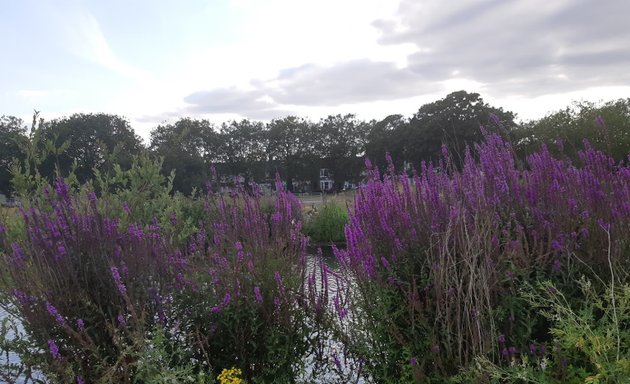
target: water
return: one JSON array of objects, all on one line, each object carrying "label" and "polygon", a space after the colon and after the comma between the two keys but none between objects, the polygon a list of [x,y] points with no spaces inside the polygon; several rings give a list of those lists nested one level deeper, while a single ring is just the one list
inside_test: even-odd
[{"label": "water", "polygon": [[[364,379],[355,374],[357,362],[344,357],[343,344],[329,337],[322,344],[318,358],[326,360],[328,367],[333,367],[336,372],[332,372],[330,368],[318,367],[315,355],[304,358],[304,372],[298,377],[298,382],[311,382],[332,383],[336,382],[343,383],[365,383]],[[26,373],[18,355],[0,348],[0,383],[17,384],[28,384],[38,382],[46,382],[43,376],[39,372]],[[339,269],[336,260],[330,248],[323,249],[323,260],[329,270],[326,286],[329,299],[328,305],[330,310],[334,312],[334,298],[339,289],[344,289],[337,284],[341,281],[336,278]],[[25,331],[18,321],[10,318],[4,309],[0,309],[0,323],[6,321],[3,336],[5,341],[13,341],[25,337]],[[319,268],[317,250],[311,249],[307,263],[307,269],[309,274]],[[315,273],[317,289],[321,289],[324,284],[321,273]]]},{"label": "water", "polygon": [[20,360],[19,356],[15,353],[8,350],[11,342],[18,341],[25,337],[25,332],[20,322],[10,316],[5,310],[0,308],[0,319],[3,341],[2,348],[0,348],[0,382],[10,384],[24,384],[40,382],[41,383],[45,382],[43,375],[39,372],[23,365]]}]

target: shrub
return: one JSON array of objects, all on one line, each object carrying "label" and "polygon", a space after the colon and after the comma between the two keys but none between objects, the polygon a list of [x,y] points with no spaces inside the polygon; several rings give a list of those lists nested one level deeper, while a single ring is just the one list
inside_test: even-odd
[{"label": "shrub", "polygon": [[4,288],[2,307],[22,323],[30,341],[36,346],[35,362],[49,378],[59,381],[114,382],[153,381],[160,377],[186,382],[190,378],[216,377],[224,368],[239,368],[248,382],[268,382],[275,379],[290,383],[301,368],[301,361],[310,346],[307,318],[309,301],[306,290],[306,238],[300,234],[301,225],[295,214],[301,211],[298,201],[287,192],[279,191],[272,212],[261,211],[259,194],[237,190],[229,196],[209,195],[199,203],[211,217],[200,225],[200,230],[183,242],[176,240],[178,224],[165,231],[156,219],[145,225],[133,221],[133,212],[119,212],[112,196],[100,198],[88,189],[73,191],[62,179],[58,179],[53,190],[43,187],[44,195],[21,211],[26,233],[16,240],[8,237],[4,226],[0,226],[0,237]]},{"label": "shrub", "polygon": [[370,375],[378,382],[392,382],[405,378],[419,382],[440,376],[447,377],[472,362],[475,356],[486,355],[497,362],[501,357],[499,334],[517,345],[526,345],[528,340],[549,340],[548,324],[518,296],[519,285],[532,279],[551,279],[576,302],[583,298],[573,285],[577,275],[594,272],[609,278],[610,269],[606,250],[610,247],[610,262],[617,271],[627,270],[630,241],[630,167],[616,163],[586,143],[578,164],[553,158],[545,147],[529,157],[527,170],[517,168],[511,146],[495,135],[486,134],[486,141],[476,147],[477,162],[469,149],[462,170],[453,168],[446,148],[444,158],[437,167],[425,163],[412,179],[396,175],[391,162],[388,173],[382,176],[368,164],[369,180],[358,192],[350,222],[345,231],[348,248],[335,252],[341,265],[351,277],[347,308],[353,311],[340,331],[349,350],[365,360]]},{"label": "shrub", "polygon": [[344,232],[344,228],[348,221],[348,215],[346,209],[334,204],[327,204],[322,207],[320,211],[313,211],[310,219],[306,222],[304,230],[305,234],[310,237],[311,241],[319,243],[337,243],[345,241]]},{"label": "shrub", "polygon": [[476,358],[476,363],[456,377],[456,382],[467,383],[472,381],[481,382],[493,382],[518,383],[522,382],[543,383],[561,383],[570,382],[593,383],[625,383],[630,377],[630,351],[627,347],[630,343],[630,329],[626,326],[630,320],[630,285],[617,286],[609,283],[603,293],[597,290],[591,282],[583,278],[577,282],[585,300],[578,304],[571,304],[569,299],[549,281],[526,287],[522,293],[524,299],[550,322],[550,331],[553,338],[548,344],[534,343],[518,347],[520,353],[508,354],[500,362],[494,363],[483,357]]}]

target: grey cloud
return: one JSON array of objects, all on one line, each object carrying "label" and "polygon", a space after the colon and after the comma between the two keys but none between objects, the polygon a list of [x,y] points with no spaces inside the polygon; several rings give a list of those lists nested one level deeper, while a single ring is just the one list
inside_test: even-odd
[{"label": "grey cloud", "polygon": [[430,92],[430,80],[420,73],[415,73],[407,68],[398,69],[393,63],[366,60],[358,60],[339,63],[330,67],[325,67],[309,65],[298,68],[282,71],[277,79],[278,87],[269,89],[269,93],[274,100],[286,104],[311,105],[325,106],[372,101],[397,99],[416,95],[420,92]]},{"label": "grey cloud", "polygon": [[630,76],[626,68],[630,67],[630,30],[627,26],[627,16],[630,12],[630,2],[622,0],[601,1],[556,1],[548,2],[527,0],[509,1],[490,0],[458,2],[456,6],[444,6],[436,1],[403,0],[397,17],[390,20],[381,20],[374,23],[381,33],[380,43],[385,44],[412,43],[424,49],[409,57],[409,69],[437,81],[449,79],[457,69],[462,77],[484,83],[487,89],[496,95],[515,94],[529,96],[574,90],[597,85],[611,85],[628,84]]},{"label": "grey cloud", "polygon": [[184,100],[189,106],[182,112],[187,113],[216,114],[223,113],[234,113],[246,118],[265,120],[271,119],[293,113],[291,111],[280,108],[278,104],[270,100],[263,98],[267,95],[263,89],[245,90],[234,88],[220,88],[212,90],[195,92],[185,97]]},{"label": "grey cloud", "polygon": [[402,0],[397,14],[392,18],[373,21],[373,26],[380,31],[379,43],[385,45],[411,43],[419,49],[408,57],[406,67],[400,68],[393,63],[366,59],[342,62],[329,66],[309,64],[283,70],[273,79],[255,79],[251,81],[253,90],[226,88],[196,92],[185,98],[192,113],[237,113],[246,117],[265,119],[292,112],[284,110],[285,106],[328,106],[385,100],[393,100],[442,91],[442,83],[454,77],[480,82],[493,97],[514,96],[534,97],[545,94],[572,91],[589,87],[630,84],[630,30],[626,19],[630,12],[630,0],[593,1],[589,0],[464,0],[446,3],[440,0]]}]

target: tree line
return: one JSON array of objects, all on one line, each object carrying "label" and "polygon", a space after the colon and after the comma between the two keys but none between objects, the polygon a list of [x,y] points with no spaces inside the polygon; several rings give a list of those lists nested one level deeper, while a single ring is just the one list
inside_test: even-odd
[{"label": "tree line", "polygon": [[464,160],[465,148],[481,141],[483,136],[481,127],[499,134],[511,142],[518,155],[524,157],[544,143],[551,150],[576,159],[584,137],[596,148],[604,151],[618,160],[626,159],[630,151],[630,98],[610,101],[602,104],[580,102],[542,118],[517,124],[515,113],[488,104],[476,93],[458,91],[434,102],[422,105],[413,116],[391,115],[381,120],[362,121],[352,114],[332,115],[315,122],[302,117],[288,116],[265,123],[246,119],[230,121],[217,125],[203,119],[182,118],[172,123],[162,123],[151,131],[149,143],[146,147],[125,118],[109,114],[77,114],[48,121],[41,119],[35,114],[30,128],[20,119],[13,116],[0,116],[0,193],[11,195],[12,167],[26,164],[29,156],[36,157],[39,175],[48,179],[54,178],[58,171],[64,176],[73,171],[80,183],[92,179],[96,173],[112,172],[117,165],[124,169],[129,168],[135,156],[143,153],[163,158],[163,173],[167,175],[174,171],[173,189],[184,194],[203,189],[214,167],[220,175],[241,176],[244,181],[264,182],[279,172],[289,189],[318,189],[319,168],[330,169],[336,189],[342,189],[344,181],[361,182],[365,157],[381,168],[386,166],[386,152],[398,169],[417,167],[423,162],[436,161],[441,157],[442,146],[446,144],[456,166]]}]

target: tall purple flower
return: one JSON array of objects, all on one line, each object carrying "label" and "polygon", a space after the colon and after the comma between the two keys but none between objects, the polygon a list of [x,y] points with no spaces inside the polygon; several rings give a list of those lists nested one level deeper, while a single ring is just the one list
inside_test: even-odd
[{"label": "tall purple flower", "polygon": [[56,360],[61,358],[58,347],[53,339],[48,339],[48,346],[52,356]]},{"label": "tall purple flower", "polygon": [[263,298],[259,287],[257,286],[254,287],[254,292],[256,300],[259,304],[262,304],[263,300]]},{"label": "tall purple flower", "polygon": [[110,270],[113,278],[121,295],[125,295],[127,293],[127,289],[121,279],[118,268],[114,266],[112,266]]},{"label": "tall purple flower", "polygon": [[46,305],[47,310],[49,314],[53,317],[60,326],[64,326],[65,322],[64,318],[60,315],[56,308],[51,304],[47,302]]}]

